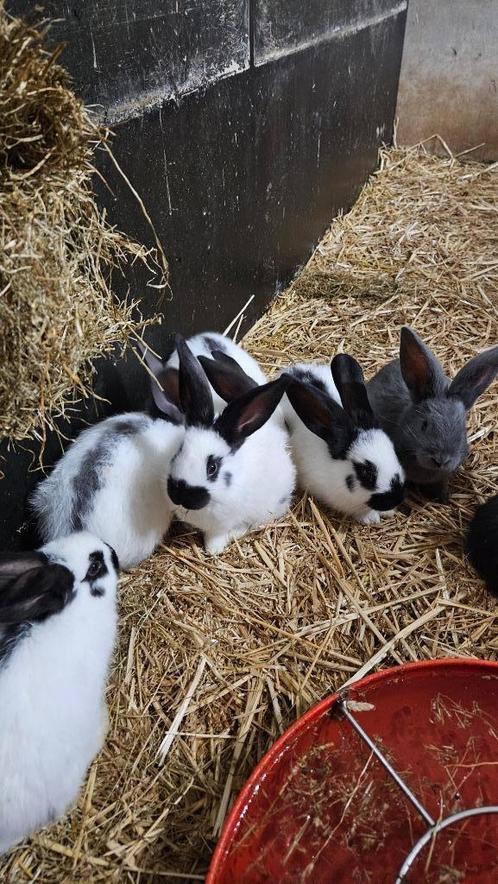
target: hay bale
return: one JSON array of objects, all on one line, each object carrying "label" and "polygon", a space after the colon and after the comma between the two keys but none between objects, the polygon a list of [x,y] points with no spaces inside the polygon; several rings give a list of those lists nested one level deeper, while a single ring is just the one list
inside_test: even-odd
[{"label": "hay bale", "polygon": [[137,257],[159,270],[153,254],[131,241],[108,224],[104,212],[96,205],[92,191],[92,158],[97,144],[106,140],[107,134],[95,128],[83,106],[71,90],[68,74],[56,63],[61,47],[50,54],[44,47],[44,36],[18,19],[9,18],[0,1],[0,363],[0,435],[16,441],[33,435],[42,439],[46,430],[75,398],[89,394],[93,360],[126,341],[143,327],[130,303],[117,304],[110,287],[111,269]]},{"label": "hay bale", "polygon": [[[480,399],[471,419],[472,453],[455,479],[449,508],[413,500],[409,516],[400,512],[376,526],[360,526],[298,494],[292,511],[277,523],[233,544],[220,557],[207,557],[196,534],[181,526],[148,562],[121,578],[120,640],[109,690],[111,725],[105,748],[96,760],[79,803],[68,818],[19,847],[0,867],[7,881],[125,882],[202,881],[225,812],[255,763],[285,727],[314,703],[356,675],[399,662],[450,655],[498,659],[498,606],[463,558],[462,535],[478,500],[496,491],[498,481],[497,384]],[[397,350],[400,323],[409,319],[435,348],[447,369],[456,369],[478,349],[498,341],[496,218],[497,208],[496,169],[427,157],[423,151],[383,151],[382,166],[349,214],[335,221],[298,281],[279,297],[244,340],[249,350],[270,372],[288,359],[325,359],[337,348],[351,349],[366,363],[368,376]],[[399,286],[393,297],[365,295],[369,282],[384,273]],[[325,285],[330,275],[335,283],[340,270],[344,284],[332,299]],[[158,752],[166,737],[170,749],[162,762]]]}]

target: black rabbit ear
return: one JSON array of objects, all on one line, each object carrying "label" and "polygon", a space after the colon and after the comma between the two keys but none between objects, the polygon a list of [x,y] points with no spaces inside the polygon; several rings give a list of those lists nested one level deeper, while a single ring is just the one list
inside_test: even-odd
[{"label": "black rabbit ear", "polygon": [[205,373],[198,359],[191,351],[183,337],[177,335],[175,339],[176,347],[179,357],[179,386],[180,402],[187,424],[194,426],[211,426],[214,419],[214,411],[212,393]]},{"label": "black rabbit ear", "polygon": [[432,398],[442,395],[446,392],[447,382],[443,371],[435,356],[414,331],[409,326],[403,326],[401,331],[400,352],[400,364],[402,376],[409,390],[414,403],[428,398]]},{"label": "black rabbit ear", "polygon": [[22,552],[12,552],[0,553],[0,594],[6,585],[10,584],[18,577],[31,570],[42,566],[48,564],[47,556],[43,553],[38,551],[24,551]]},{"label": "black rabbit ear", "polygon": [[377,426],[373,412],[368,397],[362,369],[358,362],[351,356],[347,354],[336,354],[331,363],[331,370],[334,382],[339,393],[343,407],[357,425],[367,429]]},{"label": "black rabbit ear", "polygon": [[214,349],[211,354],[212,358],[214,359],[219,363],[223,363],[228,367],[230,367],[243,378],[246,380],[248,388],[253,388],[259,385],[252,377],[247,374],[236,360],[224,351]]},{"label": "black rabbit ear", "polygon": [[291,378],[286,391],[289,400],[296,413],[310,431],[325,441],[333,458],[344,458],[356,435],[356,430],[352,420],[342,407],[329,396],[310,384]]},{"label": "black rabbit ear", "polygon": [[43,619],[62,610],[73,597],[74,577],[71,571],[63,565],[57,564],[45,564],[29,568],[12,579],[0,589],[0,624],[9,625]]},{"label": "black rabbit ear", "polygon": [[179,391],[179,374],[177,369],[171,368],[147,348],[144,348],[140,342],[138,346],[145,362],[153,377],[150,378],[151,392],[159,416],[167,418],[175,423],[183,423],[183,415],[180,408]]},{"label": "black rabbit ear", "polygon": [[226,354],[222,354],[219,350],[214,352],[219,353],[224,359],[218,359],[217,355],[214,360],[200,355],[198,358],[210,383],[216,392],[225,402],[229,403],[258,386],[257,382],[249,377],[231,357],[224,358]]},{"label": "black rabbit ear", "polygon": [[151,389],[155,405],[161,414],[165,416],[172,421],[179,424],[184,422],[184,416],[181,409],[180,403],[179,380],[179,371],[173,367],[163,368],[163,369],[157,376],[156,380],[151,380]]},{"label": "black rabbit ear", "polygon": [[237,448],[244,442],[246,438],[259,429],[267,422],[277,407],[287,386],[288,380],[287,376],[282,376],[276,380],[248,391],[242,396],[228,404],[215,423],[215,429],[226,442],[233,448]]},{"label": "black rabbit ear", "polygon": [[158,357],[147,347],[138,341],[137,345],[140,352],[150,371],[156,376],[164,369],[164,362]]},{"label": "black rabbit ear", "polygon": [[460,398],[468,411],[479,396],[487,389],[498,373],[498,345],[480,354],[472,359],[459,371],[448,389],[448,396]]}]

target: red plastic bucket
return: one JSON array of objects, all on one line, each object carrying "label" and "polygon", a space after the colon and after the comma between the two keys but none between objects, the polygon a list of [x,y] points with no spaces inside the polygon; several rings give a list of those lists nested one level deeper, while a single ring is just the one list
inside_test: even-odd
[{"label": "red plastic bucket", "polygon": [[[427,825],[344,717],[337,714],[339,697],[336,693],[307,712],[273,746],[258,765],[231,810],[213,857],[205,884],[279,884],[348,882],[394,882],[409,852],[427,830]],[[369,676],[348,688],[348,708],[435,821],[467,809],[498,804],[498,664],[473,660],[449,659],[408,664]],[[498,815],[478,815],[438,832],[418,855],[404,880],[408,882],[477,882],[487,884],[498,880]]]}]

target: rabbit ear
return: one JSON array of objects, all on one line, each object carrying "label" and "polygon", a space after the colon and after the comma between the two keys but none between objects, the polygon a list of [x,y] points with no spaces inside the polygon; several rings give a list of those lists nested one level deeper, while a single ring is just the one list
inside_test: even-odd
[{"label": "rabbit ear", "polygon": [[48,563],[47,557],[44,553],[37,551],[31,551],[27,552],[10,552],[0,553],[0,594],[4,587],[26,572],[33,569],[38,568]]},{"label": "rabbit ear", "polygon": [[14,569],[9,566],[8,557],[0,564],[3,574],[17,569],[18,574],[0,590],[0,624],[11,625],[33,620],[39,620],[58,612],[70,601],[73,595],[74,577],[69,569],[59,564],[45,564],[34,566],[26,560],[26,570],[19,572],[20,562],[16,562]]},{"label": "rabbit ear", "polygon": [[258,386],[258,384],[243,371],[235,360],[230,357],[218,359],[218,352],[221,358],[227,356],[219,351],[215,351],[217,355],[214,360],[200,355],[198,358],[210,383],[216,392],[225,402],[229,403],[242,395]]},{"label": "rabbit ear", "polygon": [[179,378],[179,370],[170,367],[166,368],[163,367],[162,371],[157,375],[156,380],[151,379],[151,389],[155,405],[160,412],[172,421],[176,423],[183,423],[184,417],[180,405]]},{"label": "rabbit ear", "polygon": [[368,429],[377,425],[374,416],[368,397],[362,370],[358,362],[351,356],[347,354],[337,354],[331,362],[331,370],[334,382],[340,395],[343,407],[349,416],[353,419],[354,423],[363,428]]},{"label": "rabbit ear", "polygon": [[221,437],[233,448],[239,447],[247,437],[262,427],[272,415],[279,403],[288,383],[288,377],[282,376],[276,380],[248,391],[242,396],[230,403],[216,420],[215,428]]},{"label": "rabbit ear", "polygon": [[155,405],[159,412],[175,423],[183,423],[183,417],[180,406],[179,395],[179,378],[177,369],[170,368],[161,360],[139,342],[138,347],[145,362],[150,371],[155,376],[150,378],[151,391]]},{"label": "rabbit ear", "polygon": [[488,387],[498,373],[498,345],[472,358],[456,375],[448,390],[448,396],[460,398],[468,411],[476,400]]},{"label": "rabbit ear", "polygon": [[296,413],[310,431],[325,441],[333,458],[339,458],[344,457],[352,442],[356,432],[353,422],[343,408],[330,397],[314,386],[292,378],[286,391],[290,402]]},{"label": "rabbit ear", "polygon": [[214,419],[214,410],[211,390],[206,375],[197,358],[191,351],[183,337],[177,335],[175,339],[177,351],[179,356],[179,390],[181,407],[185,415],[186,421],[189,425],[211,426]]},{"label": "rabbit ear", "polygon": [[157,377],[160,372],[164,369],[164,362],[158,357],[147,347],[145,347],[140,340],[137,344],[139,350],[150,371]]},{"label": "rabbit ear", "polygon": [[447,386],[447,381],[440,365],[436,358],[416,333],[409,326],[403,326],[401,330],[400,353],[400,361],[401,373],[414,401],[419,402],[427,398],[433,398],[445,393]]},{"label": "rabbit ear", "polygon": [[224,363],[227,367],[229,366],[243,378],[245,379],[249,389],[258,386],[258,383],[244,371],[240,364],[231,356],[223,351],[214,349],[210,355],[219,363]]}]

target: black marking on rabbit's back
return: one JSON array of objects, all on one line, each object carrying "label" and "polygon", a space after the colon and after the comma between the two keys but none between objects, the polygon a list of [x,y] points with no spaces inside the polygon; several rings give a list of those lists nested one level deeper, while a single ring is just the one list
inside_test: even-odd
[{"label": "black marking on rabbit's back", "polygon": [[87,452],[81,463],[79,471],[73,479],[73,496],[71,518],[72,530],[83,530],[83,521],[90,511],[92,500],[101,487],[101,475],[102,467],[109,462],[115,448],[116,437],[125,438],[134,436],[141,432],[149,423],[146,417],[142,419],[134,420],[117,418],[102,436],[94,447]]},{"label": "black marking on rabbit's back", "polygon": [[367,460],[363,463],[353,462],[353,466],[357,477],[361,485],[368,490],[374,490],[376,487],[378,472],[376,466],[371,461]]}]

